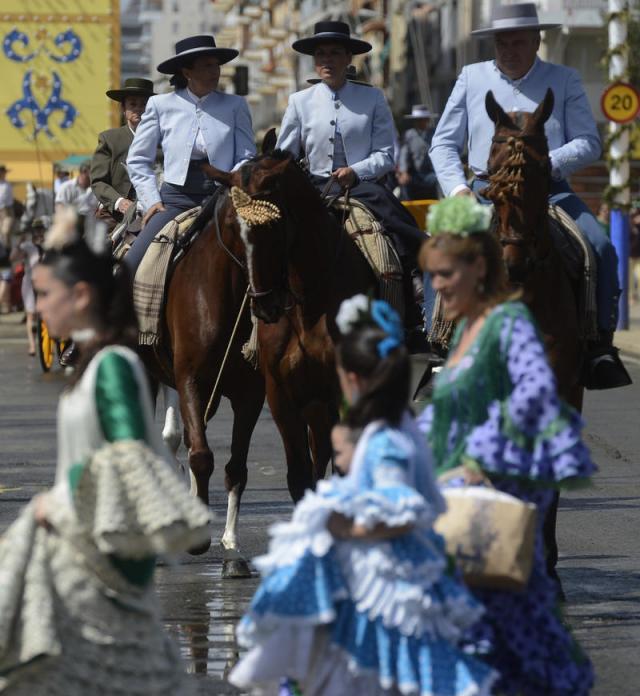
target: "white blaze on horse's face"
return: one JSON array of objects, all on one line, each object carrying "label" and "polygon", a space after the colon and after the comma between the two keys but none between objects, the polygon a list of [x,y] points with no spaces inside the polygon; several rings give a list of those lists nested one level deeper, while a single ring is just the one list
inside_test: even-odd
[{"label": "white blaze on horse's face", "polygon": [[238,215],[235,215],[239,225],[241,238],[245,246],[248,276],[249,284],[253,292],[255,292],[253,273],[253,262],[254,246],[250,239],[250,234],[251,226],[242,218]]}]

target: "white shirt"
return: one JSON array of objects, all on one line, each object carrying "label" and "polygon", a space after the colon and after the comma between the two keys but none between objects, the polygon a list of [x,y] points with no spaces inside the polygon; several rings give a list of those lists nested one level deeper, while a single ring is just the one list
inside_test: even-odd
[{"label": "white shirt", "polygon": [[[204,136],[200,127],[198,125],[195,141],[191,153],[191,159],[194,160],[206,159],[208,158]],[[187,86],[186,90],[189,97],[196,105],[196,114],[199,115],[202,110],[202,106],[211,93],[208,93],[202,97],[197,97]]]},{"label": "white shirt", "polygon": [[4,208],[11,207],[14,201],[12,190],[12,185],[6,181],[2,181],[0,184],[0,208]]},{"label": "white shirt", "polygon": [[79,215],[86,215],[93,214],[96,210],[98,206],[98,201],[89,185],[85,190],[78,183],[76,177],[61,184],[55,199],[56,204],[61,204],[74,207]]}]

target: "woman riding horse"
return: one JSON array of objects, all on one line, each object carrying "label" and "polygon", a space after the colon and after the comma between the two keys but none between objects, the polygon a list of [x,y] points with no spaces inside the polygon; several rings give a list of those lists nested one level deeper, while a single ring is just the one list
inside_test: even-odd
[{"label": "woman riding horse", "polygon": [[424,300],[421,274],[416,269],[416,254],[425,237],[412,217],[387,188],[377,181],[394,168],[393,147],[394,122],[382,90],[347,81],[347,70],[353,55],[367,53],[373,47],[367,42],[351,37],[348,25],[342,22],[325,21],[316,23],[313,36],[295,41],[291,46],[295,51],[313,57],[320,83],[291,95],[280,129],[277,148],[291,152],[296,159],[305,154],[313,183],[321,190],[337,194],[348,188],[351,196],[363,202],[382,224],[394,243],[406,275],[412,279],[414,301],[421,307]]},{"label": "woman riding horse", "polygon": [[[176,55],[158,65],[158,72],[171,75],[177,91],[150,98],[126,160],[130,177],[145,212],[142,229],[124,261],[134,273],[146,250],[158,231],[180,213],[200,205],[214,192],[215,184],[202,170],[202,164],[210,164],[222,170],[232,170],[255,154],[254,134],[248,106],[242,97],[217,91],[221,66],[237,57],[238,50],[216,47],[214,36],[198,35],[178,41],[175,46]],[[164,181],[159,192],[153,168],[158,146],[162,148],[164,156]]]}]

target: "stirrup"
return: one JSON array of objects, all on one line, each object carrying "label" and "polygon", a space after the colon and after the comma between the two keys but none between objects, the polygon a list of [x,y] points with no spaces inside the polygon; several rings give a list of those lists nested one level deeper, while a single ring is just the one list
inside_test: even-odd
[{"label": "stirrup", "polygon": [[589,359],[585,366],[584,385],[586,389],[593,390],[601,390],[619,388],[632,384],[632,380],[622,361],[619,356],[618,348],[612,347],[607,352]]}]

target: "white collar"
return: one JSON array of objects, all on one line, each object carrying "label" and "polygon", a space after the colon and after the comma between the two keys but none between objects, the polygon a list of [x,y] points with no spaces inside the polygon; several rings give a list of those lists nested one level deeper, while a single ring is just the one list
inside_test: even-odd
[{"label": "white collar", "polygon": [[189,97],[196,105],[200,104],[206,100],[214,92],[210,92],[201,97],[199,97],[192,92],[187,86],[186,91]]},{"label": "white collar", "polygon": [[501,76],[512,84],[519,85],[529,77],[540,63],[540,60],[537,55],[532,65],[528,72],[520,78],[516,79],[511,79],[504,73],[499,68],[494,58],[493,63],[494,68]]}]

